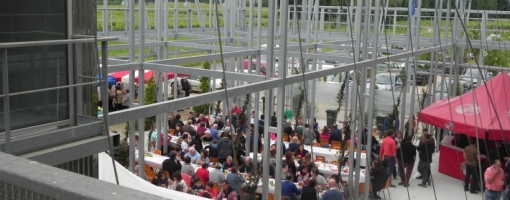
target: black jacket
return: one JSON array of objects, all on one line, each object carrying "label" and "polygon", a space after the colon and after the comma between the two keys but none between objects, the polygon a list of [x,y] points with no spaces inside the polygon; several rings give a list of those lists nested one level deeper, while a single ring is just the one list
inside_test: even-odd
[{"label": "black jacket", "polygon": [[229,138],[225,137],[224,137],[220,139],[217,146],[218,152],[218,158],[220,159],[224,159],[228,157],[233,155],[232,146],[232,142]]},{"label": "black jacket", "polygon": [[182,126],[180,127],[184,126],[184,123],[180,120],[176,119],[174,120],[170,123],[169,124],[169,128],[172,129],[176,129],[176,125],[179,124]]},{"label": "black jacket", "polygon": [[317,200],[317,191],[312,187],[311,187],[306,186],[302,188],[301,199],[306,200]]},{"label": "black jacket", "polygon": [[400,151],[402,155],[399,155],[399,160],[401,160],[405,163],[415,163],[416,154],[416,147],[410,142],[407,141],[402,143],[400,149],[402,150]]},{"label": "black jacket", "polygon": [[372,175],[371,179],[372,187],[374,192],[379,192],[386,184],[388,177],[387,171],[384,167],[384,166],[381,165],[371,171],[371,175]]},{"label": "black jacket", "polygon": [[417,149],[419,153],[419,157],[421,162],[432,163],[432,154],[434,153],[435,149],[435,145],[433,141],[434,140],[431,140],[427,142],[421,142]]},{"label": "black jacket", "polygon": [[170,159],[166,159],[162,164],[162,170],[167,171],[169,173],[171,181],[172,180],[173,180],[172,174],[176,172],[181,170],[182,168],[182,166],[180,162],[175,162],[175,161]]}]

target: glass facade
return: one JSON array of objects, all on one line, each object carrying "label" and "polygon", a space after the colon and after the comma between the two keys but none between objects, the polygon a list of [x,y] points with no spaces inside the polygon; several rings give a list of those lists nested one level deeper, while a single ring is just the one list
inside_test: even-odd
[{"label": "glass facade", "polygon": [[[67,0],[1,0],[0,5],[0,43],[13,42],[21,42],[47,40],[58,40],[67,39]],[[68,45],[54,45],[48,46],[13,48],[7,49],[9,94],[21,92],[33,91],[69,85],[68,57]],[[11,131],[18,129],[70,119],[69,89],[55,89],[53,90],[11,96],[9,111]],[[3,98],[0,98],[0,132],[5,131]],[[2,71],[0,71],[0,83],[4,83]],[[2,87],[0,87],[0,94],[4,94]],[[0,49],[1,56],[4,50]]]}]

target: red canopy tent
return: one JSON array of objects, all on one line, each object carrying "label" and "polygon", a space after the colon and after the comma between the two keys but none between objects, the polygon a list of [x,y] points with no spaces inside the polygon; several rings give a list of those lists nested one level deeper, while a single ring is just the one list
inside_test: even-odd
[{"label": "red canopy tent", "polygon": [[483,85],[463,95],[442,100],[438,100],[428,107],[418,113],[418,121],[438,127],[446,129],[473,137],[478,137],[482,139],[495,140],[506,140],[510,139],[510,76],[506,73],[501,73]]},{"label": "red canopy tent", "polygon": [[[123,71],[119,72],[116,72],[108,75],[113,77],[118,81],[116,82],[121,82],[128,83],[129,81],[129,71]],[[147,70],[145,70],[144,77],[145,82],[146,84],[150,77],[154,77],[155,80],[157,71]],[[135,83],[138,83],[139,77],[139,71],[137,70],[135,70]],[[167,79],[169,79],[169,80],[174,78],[174,73],[168,72],[167,75]],[[190,75],[182,74],[178,74],[178,77],[182,77],[180,78],[186,77],[190,77]]]}]

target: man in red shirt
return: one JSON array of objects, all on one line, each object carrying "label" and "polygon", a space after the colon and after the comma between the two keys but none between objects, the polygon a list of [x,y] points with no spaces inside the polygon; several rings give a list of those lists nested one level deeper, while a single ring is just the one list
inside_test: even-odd
[{"label": "man in red shirt", "polygon": [[[387,135],[385,139],[382,142],[380,153],[381,160],[386,163],[387,171],[387,173],[389,177],[392,175],[395,168],[397,151],[395,139],[394,140],[395,135],[394,131],[390,129],[391,130],[387,130],[385,134]],[[395,185],[391,184],[390,187],[395,187]]]},{"label": "man in red shirt", "polygon": [[207,163],[203,163],[201,168],[196,171],[196,177],[200,178],[201,179],[203,183],[205,183],[209,182],[209,171],[207,169],[209,164]]},{"label": "man in red shirt", "polygon": [[505,188],[505,173],[501,168],[501,163],[499,160],[495,160],[493,165],[490,167],[486,169],[485,174],[485,199],[488,200],[499,200],[501,195],[501,194]]}]

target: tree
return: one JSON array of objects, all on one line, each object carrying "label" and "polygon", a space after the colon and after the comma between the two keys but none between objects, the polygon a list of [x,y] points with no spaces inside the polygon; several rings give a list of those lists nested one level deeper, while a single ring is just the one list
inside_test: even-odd
[{"label": "tree", "polygon": [[[210,78],[201,76],[199,79],[200,82],[199,89],[201,93],[206,93],[210,91]],[[205,104],[196,106],[193,106],[193,111],[198,114],[209,114],[209,111],[213,104],[209,103]],[[209,62],[205,62],[202,64],[202,68],[208,70],[210,69],[210,64]]]},{"label": "tree", "polygon": [[484,58],[484,64],[489,66],[506,67],[510,67],[510,51],[496,50],[490,50],[486,52],[486,56]]},{"label": "tree", "polygon": [[[153,77],[150,77],[148,81],[147,82],[145,90],[145,100],[144,105],[149,105],[155,103],[156,103],[157,99],[156,98],[157,89],[155,81]],[[148,131],[149,130],[152,128],[152,125],[155,121],[155,116],[151,116],[153,117],[145,118],[144,122],[145,122],[144,130]]]}]

